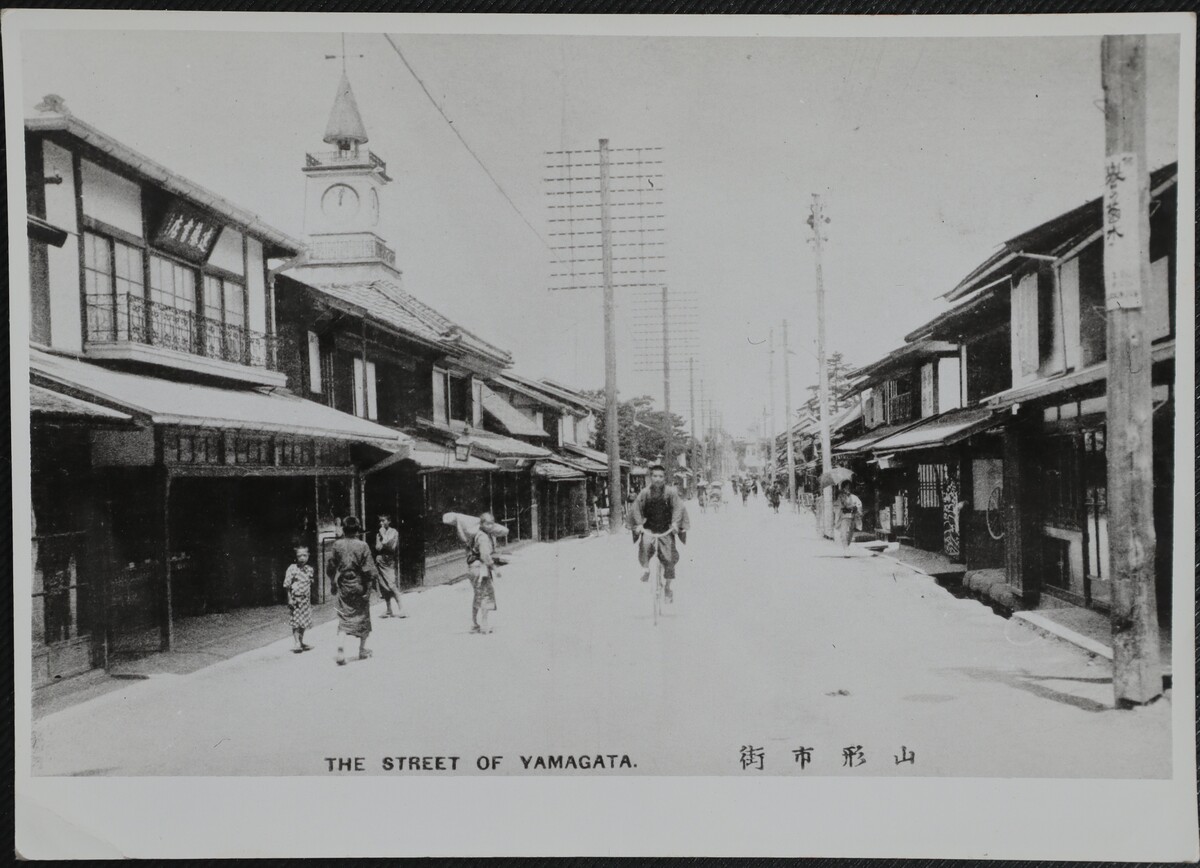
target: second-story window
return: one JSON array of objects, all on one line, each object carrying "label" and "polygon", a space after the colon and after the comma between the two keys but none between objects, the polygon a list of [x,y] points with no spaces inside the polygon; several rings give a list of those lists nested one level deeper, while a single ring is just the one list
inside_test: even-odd
[{"label": "second-story window", "polygon": [[471,381],[469,377],[450,375],[448,392],[449,404],[449,417],[451,421],[457,421],[471,423],[473,419],[471,392]]},{"label": "second-story window", "polygon": [[204,275],[204,355],[240,363],[246,363],[247,344],[245,328],[246,320],[246,289],[242,283],[212,275]]},{"label": "second-story window", "polygon": [[142,316],[143,286],[143,261],[139,248],[91,231],[84,233],[84,276],[88,310],[87,315],[88,339],[95,341],[129,339],[130,312],[132,303],[135,322]]},{"label": "second-story window", "polygon": [[375,363],[356,357],[354,361],[354,411],[357,416],[374,420],[378,419],[377,394],[377,379]]},{"label": "second-story window", "polygon": [[150,255],[151,309],[149,319],[151,344],[191,353],[196,351],[196,276],[193,270],[174,261],[158,255]]}]

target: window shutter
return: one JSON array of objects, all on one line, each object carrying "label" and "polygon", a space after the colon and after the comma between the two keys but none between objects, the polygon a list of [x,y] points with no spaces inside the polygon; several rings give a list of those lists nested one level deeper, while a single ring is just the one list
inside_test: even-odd
[{"label": "window shutter", "polygon": [[434,368],[433,375],[433,421],[448,425],[448,418],[446,400],[446,375],[444,371]]},{"label": "window shutter", "polygon": [[363,360],[357,357],[353,359],[354,393],[354,415],[365,418],[366,412],[364,388],[365,382],[365,372]]},{"label": "window shutter", "polygon": [[921,366],[921,399],[920,414],[922,418],[933,415],[935,411],[934,402],[934,376],[933,363],[927,363]]},{"label": "window shutter", "polygon": [[1164,256],[1151,262],[1151,276],[1150,289],[1145,308],[1145,327],[1151,341],[1170,336],[1170,303],[1169,280],[1170,257]]},{"label": "window shutter", "polygon": [[374,420],[378,419],[376,365],[374,362],[366,362],[366,402],[367,418]]},{"label": "window shutter", "polygon": [[1062,264],[1059,271],[1059,288],[1062,306],[1065,367],[1069,370],[1077,370],[1080,366],[1080,300],[1079,261],[1077,257]]},{"label": "window shutter", "polygon": [[308,334],[308,350],[310,391],[319,394],[323,392],[320,346],[319,337],[311,330]]},{"label": "window shutter", "polygon": [[1038,321],[1038,281],[1036,272],[1025,275],[1018,284],[1014,292],[1012,332],[1014,384],[1025,381],[1037,373],[1039,362]]}]

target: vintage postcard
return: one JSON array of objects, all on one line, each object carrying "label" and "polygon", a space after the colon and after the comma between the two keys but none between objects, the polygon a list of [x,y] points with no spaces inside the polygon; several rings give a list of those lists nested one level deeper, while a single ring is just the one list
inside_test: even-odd
[{"label": "vintage postcard", "polygon": [[1185,860],[1197,859],[1194,728],[1194,16],[1182,14],[911,18],[492,17],[13,11],[4,14],[12,371],[17,848],[28,859],[98,856],[766,855]]}]

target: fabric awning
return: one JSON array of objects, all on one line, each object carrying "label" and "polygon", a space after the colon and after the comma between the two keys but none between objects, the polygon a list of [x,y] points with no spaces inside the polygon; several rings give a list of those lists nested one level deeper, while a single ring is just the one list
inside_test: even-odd
[{"label": "fabric awning", "polygon": [[533,468],[534,475],[552,482],[577,481],[582,481],[586,478],[584,473],[557,461],[549,460],[542,460],[534,463]]},{"label": "fabric awning", "polygon": [[845,455],[865,452],[876,443],[885,438],[919,424],[920,420],[914,420],[894,425],[878,427],[854,439],[832,447],[832,453]]},{"label": "fabric awning", "polygon": [[30,411],[35,415],[80,417],[90,420],[105,422],[132,422],[133,417],[128,414],[31,384],[30,389]]},{"label": "fabric awning", "polygon": [[498,469],[497,465],[471,454],[465,462],[456,458],[454,447],[445,445],[421,438],[412,438],[408,448],[396,452],[366,470],[366,474],[373,474],[386,469],[404,460],[412,460],[418,467],[420,472],[455,471],[494,471]]},{"label": "fabric awning", "polygon": [[992,409],[978,407],[953,410],[935,417],[931,417],[899,433],[875,442],[870,449],[877,454],[882,454],[951,445],[981,431],[1002,423],[1004,418],[995,416]]},{"label": "fabric awning", "polygon": [[482,384],[482,403],[484,412],[493,418],[507,433],[518,436],[545,438],[551,436],[537,422],[524,414],[486,384]]},{"label": "fabric awning", "polygon": [[[605,470],[608,466],[608,456],[605,452],[577,444],[571,443],[563,443],[562,448],[566,451],[575,453],[601,465]],[[624,459],[620,459],[620,466],[629,467],[629,462]]]},{"label": "fabric awning", "polygon": [[40,380],[39,385],[59,385],[126,409],[135,415],[147,417],[155,424],[282,433],[368,443],[392,450],[406,448],[412,439],[397,431],[286,392],[197,385],[111,369],[74,359],[31,349],[30,358],[31,376]]}]

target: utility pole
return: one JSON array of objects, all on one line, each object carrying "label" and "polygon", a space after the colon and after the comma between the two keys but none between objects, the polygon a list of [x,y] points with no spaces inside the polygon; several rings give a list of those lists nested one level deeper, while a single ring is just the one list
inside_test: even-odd
[{"label": "utility pole", "polygon": [[770,481],[774,483],[777,473],[776,444],[777,421],[776,414],[776,400],[774,380],[774,332],[772,327],[769,332],[768,352],[769,356],[769,372],[768,379],[769,383],[770,441],[769,455]]},{"label": "utility pole", "polygon": [[671,415],[670,392],[670,369],[669,346],[668,313],[668,289],[664,284],[661,289],[663,356],[663,378],[665,421],[663,463],[666,470],[667,484],[671,486],[674,482],[675,467],[673,463],[673,425]]},{"label": "utility pole", "polygon": [[[783,322],[782,345],[785,399],[785,411],[789,424],[792,417],[792,410],[790,382],[790,365],[788,343],[788,324],[785,318]],[[793,510],[797,509],[795,485],[795,458],[793,441],[789,433],[786,439],[787,470],[788,474],[788,498]]]},{"label": "utility pole", "polygon": [[1112,589],[1113,687],[1117,706],[1148,703],[1163,693],[1155,592],[1155,536],[1153,512],[1151,353],[1143,306],[1150,284],[1149,173],[1146,158],[1146,41],[1144,36],[1103,36],[1101,61],[1105,106],[1106,151],[1104,209],[1104,263],[1107,316],[1107,453],[1109,554]]},{"label": "utility pole", "polygon": [[599,142],[599,173],[601,208],[601,231],[604,304],[605,355],[606,440],[609,469],[609,532],[614,535],[623,524],[623,512],[624,500],[621,486],[620,471],[617,390],[617,368],[615,327],[609,192],[609,155],[608,140],[601,138]]},{"label": "utility pole", "polygon": [[696,426],[695,401],[694,357],[689,357],[689,412],[691,439],[691,445],[689,459],[690,469],[692,473],[691,492],[695,495],[697,491],[696,484],[698,478],[699,468],[696,457]]},{"label": "utility pole", "polygon": [[[830,222],[823,214],[823,207],[818,194],[812,194],[811,214],[807,221],[813,231],[816,274],[816,290],[817,298],[820,432],[823,474],[830,472],[832,468],[828,411],[829,387],[825,350],[825,303],[821,254],[822,250],[821,224]],[[822,502],[821,523],[821,534],[832,533],[832,490],[822,486],[821,493]]]}]

